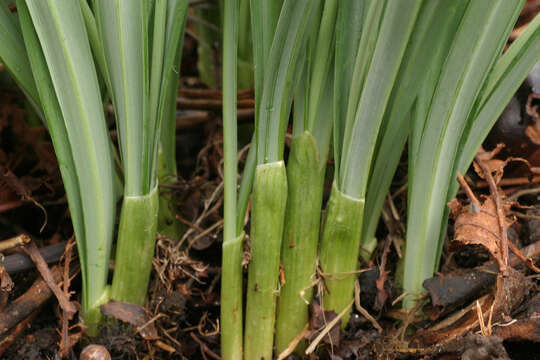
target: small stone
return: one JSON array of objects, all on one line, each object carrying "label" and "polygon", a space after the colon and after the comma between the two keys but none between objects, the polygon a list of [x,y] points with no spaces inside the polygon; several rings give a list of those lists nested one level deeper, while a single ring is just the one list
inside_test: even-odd
[{"label": "small stone", "polygon": [[111,360],[111,357],[108,351],[104,346],[93,344],[86,346],[83,350],[80,355],[80,360]]}]

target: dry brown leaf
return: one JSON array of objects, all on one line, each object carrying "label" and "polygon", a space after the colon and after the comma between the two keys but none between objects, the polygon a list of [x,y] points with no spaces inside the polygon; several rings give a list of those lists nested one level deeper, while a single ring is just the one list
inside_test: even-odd
[{"label": "dry brown leaf", "polygon": [[[495,202],[491,197],[487,197],[478,209],[476,205],[470,206],[461,206],[455,222],[455,235],[450,244],[450,249],[455,250],[460,248],[465,245],[480,245],[486,248],[501,267],[503,260],[499,245],[501,239]],[[509,226],[512,223],[507,220]]]},{"label": "dry brown leaf", "polygon": [[476,157],[483,161],[491,160],[492,159],[502,151],[506,146],[504,143],[498,143],[494,149],[489,151],[487,151],[482,147],[477,151]]},{"label": "dry brown leaf", "polygon": [[135,304],[112,300],[100,307],[101,312],[103,315],[112,317],[116,319],[127,323],[133,325],[145,340],[155,340],[159,338],[154,323],[143,307]]},{"label": "dry brown leaf", "polygon": [[[333,311],[326,311],[319,305],[317,301],[314,301],[312,307],[312,315],[310,319],[310,325],[309,330],[306,336],[307,340],[313,341],[317,336],[327,325],[330,322],[337,317],[337,313]],[[339,347],[340,342],[341,338],[340,337],[341,319],[328,333],[322,340],[323,343],[329,344],[335,347]]]}]

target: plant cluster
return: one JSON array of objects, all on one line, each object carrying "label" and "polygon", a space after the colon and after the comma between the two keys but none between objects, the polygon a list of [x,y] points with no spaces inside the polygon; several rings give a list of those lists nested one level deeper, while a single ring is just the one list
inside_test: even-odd
[{"label": "plant cluster", "polygon": [[[446,203],[455,196],[457,189],[456,174],[468,168],[478,148],[504,107],[540,56],[540,17],[534,19],[520,37],[504,52],[505,44],[524,4],[522,0],[477,1],[473,0],[443,1],[416,0],[384,1],[329,0],[319,1],[286,0],[271,2],[252,0],[250,4],[256,109],[255,132],[238,197],[236,185],[236,163],[231,156],[225,165],[233,168],[225,181],[226,196],[223,274],[222,309],[222,351],[225,359],[265,359],[285,353],[294,348],[301,353],[307,346],[299,336],[308,323],[310,304],[315,297],[323,308],[339,314],[344,328],[352,307],[355,282],[360,255],[368,260],[376,244],[375,232],[383,204],[404,147],[408,143],[408,207],[406,248],[401,267],[402,286],[409,295],[402,301],[405,308],[413,306],[424,279],[431,276],[437,267],[445,235],[448,214]],[[250,249],[245,310],[242,315],[242,220],[245,216],[246,188],[251,188]],[[234,121],[224,122],[226,151],[235,152]],[[323,205],[324,179],[332,175],[333,182],[329,200]],[[283,149],[292,111],[290,152],[285,160]],[[232,77],[227,78],[224,70],[223,91],[236,91]],[[232,70],[233,54],[226,60],[228,46],[238,46],[231,40],[224,44],[224,60]],[[232,19],[224,23],[224,36],[233,35]],[[326,174],[329,156],[333,161],[333,174]],[[322,293],[314,294],[314,287],[322,283]],[[231,1],[230,6],[238,13],[238,2]]]},{"label": "plant cluster", "polygon": [[[99,306],[111,299],[144,305],[151,270],[158,219],[159,198],[158,177],[169,171],[174,175],[176,171],[174,141],[179,67],[188,0],[160,0],[126,1],[120,0],[16,1],[16,12],[9,6],[11,1],[1,0],[0,5],[0,58],[41,116],[51,135],[65,187],[81,264],[83,287],[82,297],[83,317],[91,332],[95,333],[101,318]],[[112,285],[108,285],[108,274],[116,217],[116,203],[122,196],[122,202]],[[119,138],[118,149],[110,140],[103,105],[111,99],[113,105]],[[161,207],[160,218],[168,214],[167,203]]]}]

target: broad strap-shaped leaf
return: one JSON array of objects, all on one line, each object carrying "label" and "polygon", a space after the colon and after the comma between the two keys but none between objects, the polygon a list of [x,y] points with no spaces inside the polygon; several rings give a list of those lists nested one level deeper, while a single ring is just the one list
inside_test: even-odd
[{"label": "broad strap-shaped leaf", "polygon": [[[158,92],[158,106],[156,110],[154,127],[157,131],[150,136],[161,137],[162,149],[164,151],[165,161],[169,164],[168,168],[171,172],[169,174],[176,174],[175,136],[176,122],[176,102],[180,72],[180,65],[187,14],[187,9],[189,4],[188,0],[168,0],[167,4],[166,21],[164,44],[161,54],[161,60],[163,64]],[[157,157],[159,141],[154,141],[152,152]],[[157,172],[157,161],[155,157],[152,163],[151,173]],[[154,37],[153,46],[157,43]],[[154,111],[151,108],[151,117]],[[155,89],[151,89],[152,94]],[[160,131],[163,127],[164,131]]]},{"label": "broad strap-shaped leaf", "polygon": [[265,66],[266,62],[269,57],[274,35],[282,5],[282,0],[271,1],[261,0],[250,0],[250,9],[251,27],[253,50],[254,79],[255,85],[255,107],[256,111],[255,118],[256,124],[258,116],[258,109],[262,94],[265,74]]},{"label": "broad strap-shaped leaf", "polygon": [[[346,79],[350,88],[349,91],[347,105],[345,109],[345,117],[342,121],[344,122],[344,134],[350,134],[355,123],[357,110],[366,77],[367,76],[379,34],[387,0],[378,1],[372,0],[366,2],[366,7],[362,23],[362,32],[359,44],[354,55],[355,60],[353,73],[351,78]],[[340,142],[345,142],[346,135]],[[338,173],[338,182],[340,179]],[[352,21],[357,21],[353,18]]]},{"label": "broad strap-shaped leaf", "polygon": [[353,75],[358,46],[361,38],[365,8],[365,1],[350,0],[340,0],[338,6],[338,11],[336,23],[336,28],[335,63],[340,65],[335,67],[334,78],[334,102],[333,138],[335,174],[336,180],[339,176],[339,172],[345,127],[347,107],[351,85],[351,79]]},{"label": "broad strap-shaped leaf", "polygon": [[[378,131],[390,96],[394,81],[397,75],[411,32],[416,20],[422,1],[418,0],[404,0],[400,1],[389,1],[386,5],[375,48],[364,83],[358,105],[355,109],[355,118],[352,126],[346,125],[342,149],[338,189],[344,193],[358,199],[363,198],[367,184],[370,166],[376,143]],[[349,104],[352,102],[350,93],[349,98]]]},{"label": "broad strap-shaped leaf", "polygon": [[[25,2],[21,0],[17,1],[17,10],[32,72],[35,79],[45,118],[55,151],[63,181],[76,239],[78,243],[83,281],[86,288],[88,279],[86,263],[87,243],[79,183],[73,158],[71,146],[61,110],[42,49]],[[86,289],[83,296],[87,294]]]},{"label": "broad strap-shaped leaf", "polygon": [[17,17],[11,12],[8,6],[11,2],[6,0],[0,0],[0,60],[6,67],[8,71],[21,89],[38,112],[39,115],[43,117],[41,110],[41,106],[37,89],[33,78],[20,27]]},{"label": "broad strap-shaped leaf", "polygon": [[459,172],[464,173],[471,163],[478,149],[497,119],[528,74],[540,58],[540,15],[538,15],[529,24],[522,34],[516,39],[494,66],[488,81],[484,87],[482,100],[477,112],[472,115],[469,121],[469,128],[462,141],[462,145],[458,157],[457,167]]},{"label": "broad strap-shaped leaf", "polygon": [[107,280],[108,266],[114,222],[115,204],[113,193],[113,169],[108,134],[105,121],[97,76],[79,3],[75,1],[45,0],[26,2],[47,63],[48,68],[64,121],[78,178],[84,222],[86,248],[82,254],[86,259],[85,263],[87,275],[86,294],[84,308],[95,309],[104,299],[104,290]]},{"label": "broad strap-shaped leaf", "polygon": [[[413,110],[413,105],[423,87],[424,91],[433,92],[451,43],[452,37],[463,14],[464,9],[469,0],[457,0],[448,2],[437,2],[429,1],[424,3],[415,26],[397,78],[392,93],[381,127],[366,196],[366,204],[362,238],[364,243],[369,241],[374,237],[382,208],[409,134],[409,127]],[[416,137],[412,136],[409,140],[411,144],[415,141]]]},{"label": "broad strap-shaped leaf", "polygon": [[109,96],[112,96],[112,88],[106,64],[105,56],[102,42],[99,35],[95,18],[91,8],[90,7],[87,0],[79,0],[88,35],[89,40],[91,48],[93,52],[95,61],[98,69],[106,85]]},{"label": "broad strap-shaped leaf", "polygon": [[111,80],[113,104],[115,109],[125,180],[124,194],[128,196],[147,194],[156,184],[155,174],[151,174],[150,168],[153,157],[151,151],[154,147],[155,138],[150,138],[152,124],[149,120],[149,92],[148,25],[148,1],[110,0],[94,0],[94,8],[98,30],[104,49],[108,72]]},{"label": "broad strap-shaped leaf", "polygon": [[[452,179],[455,179],[458,171],[465,174],[481,144],[509,101],[540,57],[540,16],[537,15],[529,24],[525,30],[496,63],[488,80],[484,85],[483,96],[475,113],[471,114],[466,129],[462,138],[454,168]],[[439,248],[438,254],[442,251],[442,246],[446,233],[446,224],[450,210],[446,208],[440,233]],[[447,197],[447,201],[453,199],[459,188],[457,181],[452,181]]]},{"label": "broad strap-shaped leaf", "polygon": [[292,83],[296,63],[300,50],[303,46],[305,29],[314,8],[315,2],[306,0],[285,0],[279,19],[269,57],[266,62],[265,67],[264,87],[258,112],[258,118],[256,126],[257,138],[257,164],[274,162],[283,159],[285,129],[288,122],[288,114],[291,105]]},{"label": "broad strap-shaped leaf", "polygon": [[420,136],[416,156],[409,160],[413,162],[412,185],[409,192],[409,211],[408,224],[408,234],[405,263],[404,284],[405,289],[411,291],[419,291],[423,280],[432,275],[440,247],[438,243],[445,205],[458,146],[468,118],[481,91],[483,85],[510,31],[524,2],[520,0],[499,0],[497,1],[473,1],[469,2],[462,20],[454,36],[454,40],[434,93],[420,100],[429,104],[426,118],[418,117],[413,125]]}]

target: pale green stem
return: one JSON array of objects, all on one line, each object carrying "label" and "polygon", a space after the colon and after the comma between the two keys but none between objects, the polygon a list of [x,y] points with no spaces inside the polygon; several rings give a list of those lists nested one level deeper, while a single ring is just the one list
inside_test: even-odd
[{"label": "pale green stem", "polygon": [[[285,350],[293,339],[299,334],[308,322],[309,318],[309,304],[313,296],[313,284],[315,280],[316,263],[318,246],[325,166],[321,166],[319,158],[319,151],[314,138],[309,132],[305,132],[301,135],[293,139],[287,167],[288,193],[284,232],[282,244],[282,263],[285,282],[281,287],[276,328],[276,350],[278,354]],[[303,340],[296,349],[301,352],[306,346]]]},{"label": "pale green stem", "polygon": [[224,219],[222,263],[221,302],[220,312],[222,328],[221,335],[221,344],[222,356],[224,360],[242,360],[243,316],[242,312],[243,272],[242,266],[243,234],[237,235],[236,215],[237,203],[237,130],[237,59],[238,37],[238,0],[224,0],[223,48],[223,130],[224,164]]},{"label": "pale green stem", "polygon": [[[357,275],[358,259],[362,226],[362,221],[365,199],[358,199],[348,196],[340,191],[334,182],[328,206],[321,244],[320,255],[320,265],[322,270],[327,291],[324,295],[321,303],[325,310],[334,311],[338,314],[347,307],[353,297],[355,280]],[[343,328],[347,325],[350,314],[349,311],[341,320]]]},{"label": "pale green stem", "polygon": [[124,197],[121,213],[115,266],[111,292],[111,298],[115,300],[144,305],[151,272],[154,252],[158,209],[158,189],[156,186],[149,194],[138,196],[128,196]]},{"label": "pale green stem", "polygon": [[287,198],[287,181],[284,161],[273,162],[273,163],[258,165],[256,169],[253,190],[251,229],[251,257],[249,267],[246,314],[244,360],[272,359],[273,347],[276,299],[278,292],[277,286],[280,258],[280,250],[284,224],[284,216]]},{"label": "pale green stem", "polygon": [[242,360],[243,337],[243,321],[242,297],[243,289],[243,272],[242,268],[243,252],[243,241],[246,234],[242,233],[238,237],[223,243],[222,268],[222,279],[220,315],[222,327],[221,336],[221,355],[224,360]]}]

